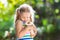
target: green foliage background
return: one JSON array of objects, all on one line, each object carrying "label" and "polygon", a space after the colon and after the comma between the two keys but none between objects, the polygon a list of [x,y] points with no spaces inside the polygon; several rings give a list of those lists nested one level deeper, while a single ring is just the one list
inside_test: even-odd
[{"label": "green foliage background", "polygon": [[[15,31],[14,28],[14,16],[16,9],[17,8],[22,4],[26,3],[32,6],[35,11],[36,11],[35,18],[35,24],[37,27],[38,33],[36,37],[33,39],[38,40],[44,40],[42,39],[46,40],[50,40],[50,35],[57,32],[58,31],[60,31],[60,0],[5,0],[8,2],[6,2],[3,0],[5,2],[3,2],[0,0],[0,40],[11,40],[13,36],[14,38],[14,40],[15,40],[15,38],[14,34],[15,36],[14,31]],[[8,32],[12,31],[11,34],[11,38],[10,39],[5,37],[4,38],[5,31],[10,31]],[[42,38],[43,35],[45,35],[43,39]],[[40,36],[39,37],[39,35],[40,35]],[[47,36],[46,37],[46,35],[47,35]]]}]

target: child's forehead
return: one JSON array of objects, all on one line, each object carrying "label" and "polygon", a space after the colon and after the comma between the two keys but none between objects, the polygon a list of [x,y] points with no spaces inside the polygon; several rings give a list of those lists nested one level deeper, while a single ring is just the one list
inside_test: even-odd
[{"label": "child's forehead", "polygon": [[25,16],[30,16],[32,14],[28,12],[22,13],[23,16],[27,15]]}]

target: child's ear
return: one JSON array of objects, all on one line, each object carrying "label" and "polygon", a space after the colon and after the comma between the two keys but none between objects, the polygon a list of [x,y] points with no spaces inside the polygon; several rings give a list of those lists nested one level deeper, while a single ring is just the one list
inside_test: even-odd
[{"label": "child's ear", "polygon": [[17,13],[19,16],[20,12],[20,11],[21,10],[17,9]]},{"label": "child's ear", "polygon": [[17,9],[17,13],[16,16],[17,14],[17,19],[20,19],[21,13],[20,14],[20,9]]}]

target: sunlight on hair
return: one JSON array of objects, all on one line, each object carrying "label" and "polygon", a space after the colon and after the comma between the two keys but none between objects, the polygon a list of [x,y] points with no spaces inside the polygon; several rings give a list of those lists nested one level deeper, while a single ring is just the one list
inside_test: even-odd
[{"label": "sunlight on hair", "polygon": [[20,5],[16,10],[16,14],[17,12],[17,10],[23,8],[27,8],[27,6],[31,14],[32,22],[34,22],[34,14],[35,12],[33,8],[31,8],[33,7],[27,4],[24,4]]}]

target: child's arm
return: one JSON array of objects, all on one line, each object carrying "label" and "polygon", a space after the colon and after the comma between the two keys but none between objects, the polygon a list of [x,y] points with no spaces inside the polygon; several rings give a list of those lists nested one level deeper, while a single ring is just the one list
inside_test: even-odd
[{"label": "child's arm", "polygon": [[19,21],[17,21],[16,26],[16,34],[18,38],[22,38],[31,28],[32,30],[32,27],[28,27],[24,28],[22,25],[22,23],[19,19]]},{"label": "child's arm", "polygon": [[31,22],[30,21],[28,25],[28,23],[25,24],[31,27],[32,27],[34,28],[30,30],[31,37],[34,38],[35,37],[37,33],[37,29],[35,25]]},{"label": "child's arm", "polygon": [[[31,37],[34,38],[36,35],[37,34],[37,29],[36,26],[33,24],[33,32],[31,31]],[[34,33],[33,33],[34,32]]]}]

